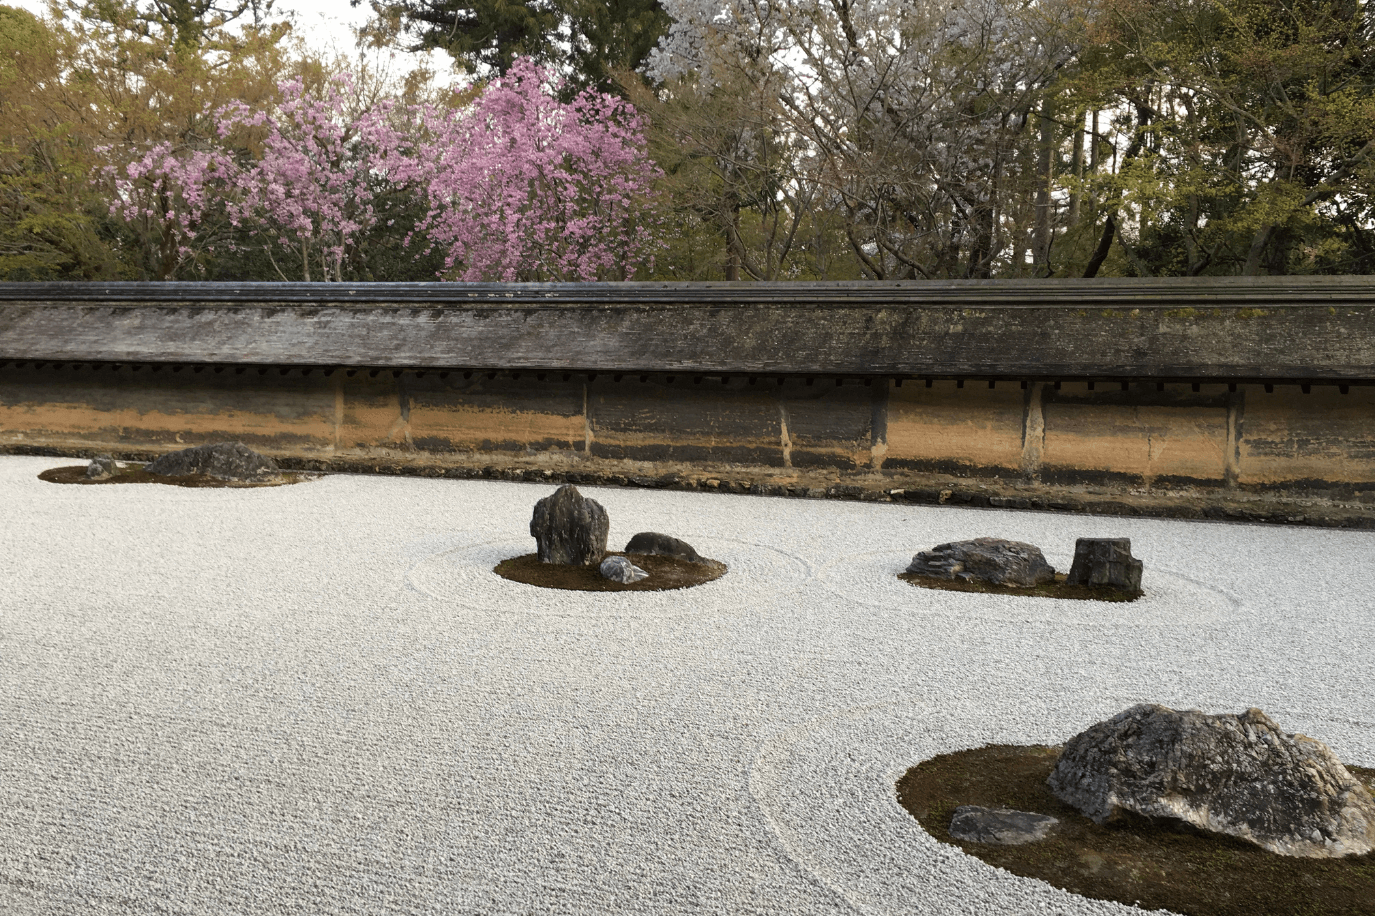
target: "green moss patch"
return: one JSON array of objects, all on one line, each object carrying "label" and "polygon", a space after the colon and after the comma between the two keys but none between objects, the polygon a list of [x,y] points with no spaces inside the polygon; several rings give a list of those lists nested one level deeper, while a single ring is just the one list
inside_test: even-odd
[{"label": "green moss patch", "polygon": [[233,481],[201,474],[194,475],[174,476],[151,474],[141,468],[122,469],[108,477],[96,479],[86,477],[87,464],[50,469],[39,474],[39,479],[49,482],[63,484],[98,485],[146,483],[195,488],[248,488],[281,486],[317,478],[317,473],[283,471],[277,479],[259,482]]},{"label": "green moss patch", "polygon": [[947,579],[903,572],[897,577],[918,587],[948,591],[1005,595],[1116,602],[1136,601],[1144,592],[1133,594],[1109,587],[1073,585],[1068,584],[1066,574],[1056,574],[1055,581],[1028,588],[997,585],[985,582],[956,579]]},{"label": "green moss patch", "polygon": [[675,557],[641,554],[608,553],[607,556],[625,556],[649,574],[648,578],[632,583],[626,584],[607,579],[600,574],[597,567],[574,566],[541,562],[535,553],[500,561],[492,571],[509,580],[546,588],[604,592],[672,590],[693,587],[720,578],[727,570],[726,564],[711,560],[696,564]]}]

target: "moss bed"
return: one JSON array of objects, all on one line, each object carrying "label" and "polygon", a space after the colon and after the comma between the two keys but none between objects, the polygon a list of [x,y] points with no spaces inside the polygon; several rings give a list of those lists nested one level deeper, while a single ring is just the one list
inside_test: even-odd
[{"label": "moss bed", "polygon": [[648,578],[629,584],[620,583],[604,578],[596,568],[540,562],[537,554],[529,554],[501,561],[493,568],[495,573],[509,580],[545,588],[605,592],[673,590],[693,587],[720,578],[727,570],[726,564],[713,560],[697,563],[666,556],[612,552],[606,556],[625,556],[649,574]]},{"label": "moss bed", "polygon": [[[1338,859],[1311,859],[1280,856],[1241,840],[1208,835],[1182,824],[1131,817],[1101,827],[1054,797],[1046,783],[1061,749],[1041,746],[991,746],[934,757],[911,768],[897,783],[897,800],[935,839],[1018,875],[1035,878],[1083,896],[1198,916],[1371,916],[1375,911],[1375,853]],[[956,808],[962,805],[1009,808],[1054,816],[1062,821],[1046,840],[1015,847],[953,840],[947,831]],[[1347,767],[1355,777],[1375,789],[1375,769]]]},{"label": "moss bed", "polygon": [[94,485],[147,483],[196,488],[244,488],[281,486],[313,479],[319,475],[303,472],[282,472],[277,479],[258,482],[229,480],[202,474],[176,476],[152,474],[140,468],[121,469],[107,478],[92,479],[86,477],[87,464],[50,469],[39,474],[39,479],[49,482],[63,484]]},{"label": "moss bed", "polygon": [[1068,584],[1066,574],[1056,574],[1053,582],[1031,587],[1018,587],[995,585],[990,583],[955,579],[947,579],[904,572],[899,574],[899,578],[917,587],[940,590],[1031,597],[1044,597],[1075,600],[1090,600],[1116,602],[1128,602],[1136,600],[1144,595],[1143,591],[1132,594],[1111,587],[1074,585]]}]

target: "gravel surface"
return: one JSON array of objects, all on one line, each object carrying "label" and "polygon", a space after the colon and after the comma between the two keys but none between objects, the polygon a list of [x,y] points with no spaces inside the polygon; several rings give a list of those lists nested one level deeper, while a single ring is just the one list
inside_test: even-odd
[{"label": "gravel surface", "polygon": [[[0,457],[0,911],[6,914],[905,913],[1115,913],[1133,908],[1088,900],[995,869],[931,838],[895,803],[893,783],[913,763],[939,753],[994,743],[1056,743],[1137,701],[1222,712],[1260,706],[1285,728],[1325,740],[1345,762],[1375,767],[1375,533],[587,488],[609,510],[613,548],[641,529],[672,533],[732,567],[724,578],[688,591],[606,594],[545,591],[496,577],[495,562],[534,549],[527,527],[533,504],[553,486],[345,475],[273,489],[208,490],[142,485],[87,487],[41,483],[36,474],[70,460]],[[1128,605],[926,591],[895,580],[915,551],[983,534],[1033,542],[1062,570],[1078,536],[1128,536],[1145,564],[1145,599]]]}]

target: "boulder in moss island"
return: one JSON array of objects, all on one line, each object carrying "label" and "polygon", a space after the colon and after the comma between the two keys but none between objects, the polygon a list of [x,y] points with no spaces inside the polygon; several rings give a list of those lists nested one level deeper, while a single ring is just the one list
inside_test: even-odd
[{"label": "boulder in moss island", "polygon": [[1058,819],[1046,815],[1003,808],[990,809],[978,806],[959,806],[955,811],[949,829],[950,836],[958,840],[997,845],[1020,845],[1045,839],[1059,823]]},{"label": "boulder in moss island", "polygon": [[258,482],[275,479],[281,471],[275,462],[239,442],[224,442],[193,447],[164,455],[144,467],[145,471],[156,475],[175,476],[203,475],[231,481]]},{"label": "boulder in moss island", "polygon": [[1054,581],[1054,569],[1048,564],[1039,548],[1027,543],[985,537],[965,541],[942,544],[916,555],[907,569],[907,573],[937,578],[981,582],[1000,586],[1033,587]]},{"label": "boulder in moss island", "polygon": [[1143,703],[1095,725],[1068,741],[1047,783],[1056,796],[1101,825],[1128,811],[1148,817],[1179,820],[1205,831],[1240,838],[1284,856],[1334,858],[1368,853],[1375,849],[1375,799],[1322,742],[1300,735],[1287,734],[1258,708],[1239,714],[1210,715],[1197,711],[1181,711]]},{"label": "boulder in moss island", "polygon": [[642,532],[634,535],[627,544],[624,552],[628,554],[655,555],[671,557],[694,563],[701,564],[706,562],[691,545],[680,539],[654,532]]},{"label": "boulder in moss island", "polygon": [[1143,570],[1143,561],[1132,556],[1130,538],[1079,538],[1076,542],[1074,559],[1067,577],[1068,584],[1095,587],[1108,587],[1133,595],[1140,595]]},{"label": "boulder in moss island", "polygon": [[93,459],[87,467],[85,475],[87,479],[102,480],[112,477],[118,470],[118,465],[113,457],[106,455],[101,455]]},{"label": "boulder in moss island", "polygon": [[648,573],[634,564],[624,556],[611,556],[603,560],[599,567],[600,576],[609,580],[624,584],[630,584],[648,578]]},{"label": "boulder in moss island", "polygon": [[538,557],[542,562],[577,566],[598,566],[605,555],[609,526],[609,518],[604,508],[596,501],[585,497],[572,485],[563,485],[552,495],[536,502],[529,532],[536,539]]}]

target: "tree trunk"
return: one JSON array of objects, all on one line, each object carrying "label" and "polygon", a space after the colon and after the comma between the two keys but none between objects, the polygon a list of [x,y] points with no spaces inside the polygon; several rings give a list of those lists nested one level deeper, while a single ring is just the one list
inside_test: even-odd
[{"label": "tree trunk", "polygon": [[1047,103],[1043,103],[1039,119],[1039,135],[1037,173],[1038,177],[1033,245],[1033,262],[1038,276],[1049,273],[1049,255],[1051,243],[1051,199],[1053,122],[1050,116]]},{"label": "tree trunk", "polygon": [[1098,243],[1090,259],[1083,275],[1084,278],[1092,278],[1096,276],[1111,249],[1111,245],[1116,231],[1116,222],[1114,213],[1109,213]]},{"label": "tree trunk", "polygon": [[1275,226],[1271,224],[1262,227],[1253,238],[1243,270],[1242,276],[1259,276],[1265,251],[1274,233]]},{"label": "tree trunk", "polygon": [[1081,195],[1077,182],[1082,180],[1084,175],[1084,111],[1075,111],[1075,126],[1072,133],[1071,173],[1076,182],[1069,195],[1068,208],[1068,222],[1071,227],[1077,225],[1080,215],[1080,203]]}]

